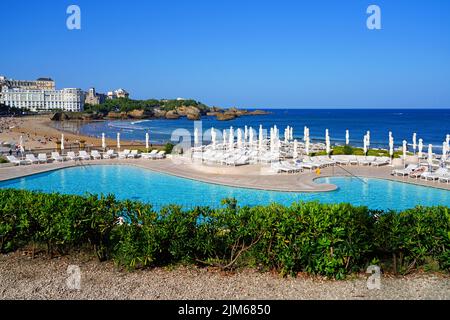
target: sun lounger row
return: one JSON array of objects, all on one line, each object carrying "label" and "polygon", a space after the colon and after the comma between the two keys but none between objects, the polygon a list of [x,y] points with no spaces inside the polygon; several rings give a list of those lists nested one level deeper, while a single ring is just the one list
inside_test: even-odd
[{"label": "sun lounger row", "polygon": [[59,152],[52,152],[50,157],[43,153],[39,154],[37,158],[34,154],[27,154],[24,159],[17,159],[14,155],[7,156],[7,160],[11,163],[17,165],[21,165],[42,164],[50,162],[79,161],[80,160],[92,160],[109,159],[120,158],[118,159],[136,158],[141,157],[145,159],[161,159],[165,158],[165,151],[154,150],[150,153],[139,154],[137,150],[124,150],[123,152],[119,152],[119,154],[115,154],[113,150],[109,150],[102,155],[98,150],[92,150],[89,154],[85,151],[80,151],[77,156],[74,152],[70,151],[64,156],[60,155]]},{"label": "sun lounger row", "polygon": [[199,160],[206,163],[215,164],[220,164],[230,166],[239,166],[249,164],[251,159],[254,155],[252,153],[244,152],[245,151],[240,152],[236,150],[233,152],[226,152],[218,150],[207,150],[204,152],[196,152],[192,155],[194,160]]},{"label": "sun lounger row", "polygon": [[450,171],[446,168],[439,168],[433,172],[428,171],[428,167],[414,164],[409,164],[406,168],[402,169],[396,169],[392,171],[392,175],[396,176],[407,177],[418,179],[421,179],[429,181],[439,181],[445,183],[450,183]]}]

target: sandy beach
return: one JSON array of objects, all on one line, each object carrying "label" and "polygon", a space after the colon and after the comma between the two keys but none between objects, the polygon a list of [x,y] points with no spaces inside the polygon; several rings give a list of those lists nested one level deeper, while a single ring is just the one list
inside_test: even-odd
[{"label": "sandy beach", "polygon": [[[80,141],[84,140],[86,146],[101,146],[101,139],[72,133],[70,132],[64,132],[53,127],[49,118],[49,115],[38,115],[40,116],[18,117],[14,118],[10,117],[6,117],[0,118],[0,143],[9,143],[18,144],[22,135],[25,151],[34,150],[52,149],[56,148],[56,142],[61,139],[61,134],[64,133],[65,139],[65,146],[78,146]],[[111,139],[106,140],[107,145],[112,146],[116,146],[116,141]],[[126,141],[121,142],[132,145],[140,145],[139,143]]]}]

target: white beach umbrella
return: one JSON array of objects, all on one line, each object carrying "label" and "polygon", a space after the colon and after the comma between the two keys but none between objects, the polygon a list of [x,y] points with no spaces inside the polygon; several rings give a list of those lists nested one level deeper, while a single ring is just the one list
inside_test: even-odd
[{"label": "white beach umbrella", "polygon": [[274,130],[272,127],[270,130],[270,152],[273,152],[274,150]]},{"label": "white beach umbrella", "polygon": [[304,130],[303,141],[306,142],[307,133],[307,129],[308,129],[305,125]]},{"label": "white beach umbrella", "polygon": [[392,132],[389,132],[389,153],[392,158],[394,154],[394,139],[392,135]]},{"label": "white beach umbrella", "polygon": [[229,138],[229,149],[232,150],[234,149],[234,131],[233,127],[230,127]]},{"label": "white beach umbrella", "polygon": [[284,132],[284,140],[285,144],[287,144],[289,140],[289,137],[290,131],[289,127],[287,127]]},{"label": "white beach umbrella", "polygon": [[448,150],[447,147],[447,143],[445,140],[442,145],[442,161],[445,161],[446,159],[447,154]]},{"label": "white beach umbrella", "polygon": [[260,125],[259,132],[259,151],[261,151],[263,147],[263,129],[262,125]]},{"label": "white beach umbrella", "polygon": [[199,142],[199,135],[198,128],[194,128],[194,146],[198,146]]},{"label": "white beach umbrella", "polygon": [[293,158],[296,159],[298,158],[298,141],[296,140],[294,140],[293,149]]},{"label": "white beach umbrella", "polygon": [[402,146],[403,154],[403,159],[405,164],[406,164],[407,148],[407,141],[405,140],[403,140],[403,148]]},{"label": "white beach umbrella", "polygon": [[421,158],[422,158],[423,154],[423,139],[419,139],[418,150],[418,157]]},{"label": "white beach umbrella", "polygon": [[325,142],[329,136],[329,129],[326,129],[325,132]]},{"label": "white beach umbrella", "polygon": [[239,128],[237,131],[237,146],[239,150],[242,149],[242,144],[243,146],[242,141],[243,143],[242,138],[242,130]]},{"label": "white beach umbrella", "polygon": [[347,128],[345,137],[346,141],[346,145],[349,145],[350,143],[349,138],[350,140],[350,136],[349,131]]},{"label": "white beach umbrella", "polygon": [[431,167],[433,163],[433,157],[432,146],[433,148],[432,144],[429,144],[428,149],[428,163]]},{"label": "white beach umbrella", "polygon": [[224,147],[226,145],[227,141],[227,132],[224,128],[223,133],[223,141]]},{"label": "white beach umbrella", "polygon": [[215,150],[216,144],[217,141],[216,140],[217,137],[215,129],[212,126],[211,131],[211,135],[212,145]]},{"label": "white beach umbrella", "polygon": [[414,154],[416,153],[417,143],[417,135],[418,134],[414,133],[413,134],[412,142],[413,140],[413,146]]},{"label": "white beach umbrella", "polygon": [[367,136],[367,146],[369,149],[370,145],[370,139],[371,141],[370,131],[367,131],[366,138]]},{"label": "white beach umbrella", "polygon": [[331,151],[331,147],[330,138],[331,137],[327,136],[326,143],[326,151],[327,155],[330,155]]},{"label": "white beach umbrella", "polygon": [[364,155],[366,155],[368,151],[367,142],[367,135],[365,135],[363,141],[363,147]]},{"label": "white beach umbrella", "polygon": [[120,133],[117,133],[117,148],[120,149],[121,148],[120,141]]},{"label": "white beach umbrella", "polygon": [[64,134],[62,134],[61,137],[61,151],[64,150]]},{"label": "white beach umbrella", "polygon": [[150,137],[148,132],[146,132],[145,139],[146,145],[146,149],[149,149],[149,143]]},{"label": "white beach umbrella", "polygon": [[294,140],[294,131],[292,126],[290,129],[290,140]]},{"label": "white beach umbrella", "polygon": [[394,140],[391,136],[389,144],[389,154],[391,158],[394,156]]},{"label": "white beach umbrella", "polygon": [[310,151],[310,139],[308,135],[306,136],[305,147],[305,151],[306,155],[309,155]]},{"label": "white beach umbrella", "polygon": [[276,129],[272,128],[270,130],[270,150],[272,153],[274,148],[275,132],[274,134],[275,130]]},{"label": "white beach umbrella", "polygon": [[252,148],[254,141],[254,131],[252,127],[250,127],[249,130],[249,144],[250,148]]},{"label": "white beach umbrella", "polygon": [[447,150],[448,151],[450,151],[450,134],[447,134],[446,136]]},{"label": "white beach umbrella", "polygon": [[[106,147],[106,142],[105,133],[102,133],[102,149],[105,150],[107,146]],[[148,150],[148,147],[147,148]]]}]

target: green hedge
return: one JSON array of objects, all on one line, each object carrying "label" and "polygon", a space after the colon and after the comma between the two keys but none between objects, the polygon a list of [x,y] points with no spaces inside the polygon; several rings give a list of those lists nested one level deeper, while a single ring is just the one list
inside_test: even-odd
[{"label": "green hedge", "polygon": [[[101,260],[113,259],[118,265],[129,269],[167,265],[179,263],[216,266],[225,269],[246,266],[276,270],[283,275],[295,275],[298,271],[341,279],[353,272],[363,271],[371,263],[380,263],[385,270],[407,273],[415,269],[432,267],[442,270],[450,271],[450,216],[448,207],[420,207],[402,212],[380,212],[344,204],[294,203],[289,207],[273,204],[268,206],[238,207],[235,200],[225,200],[223,209],[213,209],[202,207],[187,211],[177,206],[168,206],[157,212],[148,204],[132,201],[118,201],[112,196],[79,196],[41,193],[17,190],[0,190],[0,251],[6,253],[30,245],[34,247],[45,245],[49,253],[67,253],[71,250],[87,247]],[[124,223],[118,223],[119,217],[123,217]]]}]

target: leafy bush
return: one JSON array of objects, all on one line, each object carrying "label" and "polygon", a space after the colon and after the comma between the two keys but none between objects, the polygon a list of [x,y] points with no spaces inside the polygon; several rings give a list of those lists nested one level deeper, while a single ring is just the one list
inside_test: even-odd
[{"label": "leafy bush", "polygon": [[174,144],[170,143],[166,143],[164,147],[164,152],[165,150],[166,154],[171,154],[175,146]]},{"label": "leafy bush", "polygon": [[395,212],[391,212],[381,215],[375,224],[374,233],[374,238],[376,247],[380,254],[392,258],[392,268],[394,272],[407,273],[431,260],[436,260],[442,269],[450,270],[450,213],[448,207],[434,207],[430,208],[419,207],[399,213]]},{"label": "leafy bush", "polygon": [[442,270],[450,270],[450,215],[448,207],[417,208],[400,212],[371,211],[364,207],[356,207],[346,204],[295,203],[289,207],[273,204],[267,206],[239,207],[235,199],[224,199],[222,209],[199,207],[187,211],[178,206],[168,206],[157,212],[149,204],[133,201],[118,201],[112,196],[83,196],[52,194],[15,190],[0,190],[0,252],[9,252],[28,245],[46,245],[48,252],[64,254],[74,249],[88,246],[100,261],[112,259],[120,266],[130,269],[185,263],[216,266],[226,270],[242,266],[257,266],[261,268],[277,270],[281,275],[294,275],[300,271],[340,279],[349,274],[363,270],[373,261],[380,261],[385,270],[390,268],[396,272],[407,273],[420,267],[437,266]]},{"label": "leafy bush", "polygon": [[343,154],[346,155],[353,155],[354,150],[353,149],[351,146],[347,145],[346,144],[343,148]]}]

